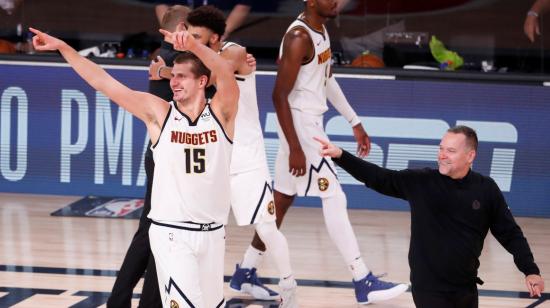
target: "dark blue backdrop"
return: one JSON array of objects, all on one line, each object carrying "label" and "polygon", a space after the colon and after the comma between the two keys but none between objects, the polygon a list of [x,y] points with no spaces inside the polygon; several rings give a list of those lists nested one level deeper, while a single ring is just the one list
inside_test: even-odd
[{"label": "dark blue backdrop", "polygon": [[[464,82],[409,81],[368,79],[363,76],[345,76],[338,79],[346,95],[360,116],[373,141],[373,150],[369,160],[389,168],[436,166],[435,162],[439,140],[447,128],[462,122],[476,128],[480,138],[480,146],[474,169],[495,179],[503,191],[512,210],[516,215],[550,217],[550,168],[545,162],[550,145],[547,136],[550,126],[550,90],[544,87],[502,84],[480,84]],[[130,116],[89,87],[67,65],[27,63],[12,64],[4,62],[0,66],[0,192],[143,197],[145,177],[142,163],[146,140],[144,124]],[[258,72],[257,81],[260,115],[265,137],[268,160],[272,168],[278,141],[275,131],[276,119],[271,99],[274,76],[272,72]],[[352,208],[407,210],[405,202],[376,194],[364,188],[340,170],[340,177]],[[325,117],[326,129],[331,139],[352,151],[354,147],[351,129],[332,107]],[[147,71],[139,67],[109,67],[108,72],[133,89],[147,90]],[[303,198],[297,203],[306,206],[321,206],[317,198]]]}]

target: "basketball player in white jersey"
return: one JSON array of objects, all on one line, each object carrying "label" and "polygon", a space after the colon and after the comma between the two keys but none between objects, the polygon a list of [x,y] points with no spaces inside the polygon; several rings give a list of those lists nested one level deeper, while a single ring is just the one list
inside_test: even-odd
[{"label": "basketball player in white jersey", "polygon": [[[282,307],[293,307],[297,306],[295,297],[296,283],[292,275],[286,238],[278,229],[275,223],[275,207],[272,194],[271,180],[266,159],[262,130],[260,124],[256,93],[255,68],[250,66],[246,60],[246,48],[231,42],[221,42],[220,39],[225,30],[225,18],[222,12],[213,6],[202,6],[191,11],[187,18],[188,31],[198,40],[218,53],[231,64],[240,90],[239,106],[236,118],[235,131],[232,160],[230,168],[231,176],[231,205],[236,221],[239,226],[254,224],[257,232],[268,247],[279,270],[282,301]],[[251,264],[243,263],[236,265],[237,269],[230,282],[230,288],[236,291],[248,293],[255,298],[265,300],[278,299],[279,295],[262,284],[257,277],[256,270],[256,261]],[[246,254],[254,258],[260,258],[263,252],[250,247]],[[215,74],[211,81],[217,86]]]},{"label": "basketball player in white jersey", "polygon": [[[318,135],[328,139],[323,129],[323,115],[327,110],[327,97],[338,111],[349,121],[358,144],[358,155],[365,157],[370,149],[370,141],[357,115],[347,101],[335,79],[331,74],[331,57],[330,40],[324,24],[328,19],[336,16],[337,1],[333,0],[304,0],[305,10],[288,28],[281,44],[278,71],[273,94],[273,99],[279,123],[278,132],[280,143],[275,169],[274,199],[277,206],[277,224],[280,225],[285,214],[296,196],[317,196],[321,198],[325,223],[329,234],[346,263],[352,275],[357,303],[364,304],[390,299],[406,291],[408,287],[406,284],[395,284],[382,281],[372,274],[363,261],[347,212],[347,204],[346,197],[338,181],[333,162],[324,158],[319,154],[318,147],[313,137]],[[265,248],[256,235],[251,245],[260,250]]]},{"label": "basketball player in white jersey", "polygon": [[[168,102],[148,93],[131,90],[116,80],[94,63],[82,57],[72,48],[62,41],[32,28],[36,36],[32,39],[36,50],[58,50],[76,72],[94,88],[143,121],[151,138],[154,158],[156,164],[152,194],[152,208],[148,217],[152,219],[150,230],[150,241],[156,264],[160,290],[164,307],[220,307],[224,306],[223,291],[223,274],[225,239],[225,231],[223,227],[226,223],[230,206],[230,188],[229,171],[239,90],[231,68],[226,61],[210,49],[199,43],[185,31],[171,34],[175,50],[189,50],[176,58],[170,83],[174,94],[173,102]],[[206,102],[204,90],[208,83],[210,72],[209,68],[217,75],[217,93],[210,102]]]}]

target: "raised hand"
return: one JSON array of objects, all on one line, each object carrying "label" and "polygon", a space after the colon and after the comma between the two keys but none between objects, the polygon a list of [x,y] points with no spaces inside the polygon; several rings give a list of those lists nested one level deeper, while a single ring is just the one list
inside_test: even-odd
[{"label": "raised hand", "polygon": [[152,61],[149,67],[149,80],[161,80],[164,78],[161,76],[161,72],[162,68],[166,67],[166,64],[164,60],[161,56],[156,56],[156,62],[154,58]]},{"label": "raised hand", "polygon": [[535,42],[536,36],[540,36],[540,28],[539,21],[537,16],[529,15],[527,15],[525,20],[524,23],[524,32],[525,34],[531,42]]},{"label": "raised hand", "polygon": [[320,148],[320,152],[319,153],[323,156],[328,156],[332,158],[337,158],[341,157],[342,153],[342,149],[329,142],[328,140],[324,140],[318,137],[313,137],[313,139],[319,142],[321,146]]},{"label": "raised hand", "polygon": [[248,53],[246,55],[246,62],[248,66],[253,68],[255,71],[256,67],[256,59],[252,54]]},{"label": "raised hand", "polygon": [[65,45],[67,44],[61,40],[31,27],[28,30],[35,34],[33,38],[33,45],[35,50],[43,51],[58,50]]},{"label": "raised hand", "polygon": [[181,31],[171,32],[163,29],[159,29],[159,32],[163,34],[169,43],[173,44],[175,50],[184,51],[192,49],[197,43],[194,37],[185,30]]}]

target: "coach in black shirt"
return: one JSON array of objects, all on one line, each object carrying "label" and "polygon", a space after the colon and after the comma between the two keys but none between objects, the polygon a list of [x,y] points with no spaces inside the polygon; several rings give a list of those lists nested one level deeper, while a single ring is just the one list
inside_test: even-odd
[{"label": "coach in black shirt", "polygon": [[322,154],[333,158],[334,162],[368,187],[382,194],[407,200],[411,209],[411,237],[409,255],[413,299],[417,307],[478,307],[478,296],[476,283],[483,283],[476,275],[485,237],[490,229],[494,236],[514,257],[514,261],[519,270],[526,275],[525,281],[531,296],[540,296],[544,289],[544,283],[527,242],[520,228],[516,223],[508,207],[500,190],[494,180],[471,170],[471,166],[476,155],[478,140],[474,130],[465,126],[458,126],[448,130],[441,141],[438,158],[438,170],[426,168],[422,169],[397,171],[386,169],[365,161],[325,141],[320,140]]}]

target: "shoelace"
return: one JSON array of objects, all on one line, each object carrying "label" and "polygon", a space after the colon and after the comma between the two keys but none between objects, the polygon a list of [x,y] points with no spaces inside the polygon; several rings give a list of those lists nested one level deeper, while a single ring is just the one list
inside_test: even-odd
[{"label": "shoelace", "polygon": [[252,268],[247,274],[247,279],[249,279],[252,284],[258,285],[263,287],[263,285],[260,281],[256,273],[256,268]]},{"label": "shoelace", "polygon": [[367,280],[368,287],[373,285],[377,287],[386,288],[390,288],[394,286],[395,286],[395,284],[390,282],[386,282],[379,279],[380,278],[387,276],[387,273],[382,273],[384,274],[377,275],[373,275],[371,276],[375,278],[372,280]]}]

